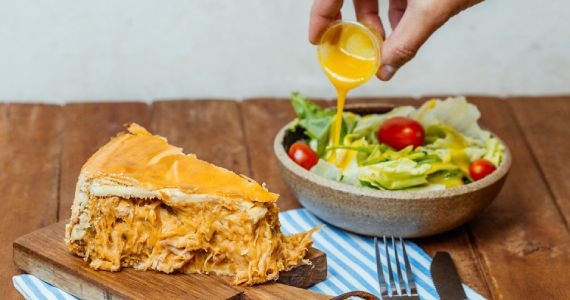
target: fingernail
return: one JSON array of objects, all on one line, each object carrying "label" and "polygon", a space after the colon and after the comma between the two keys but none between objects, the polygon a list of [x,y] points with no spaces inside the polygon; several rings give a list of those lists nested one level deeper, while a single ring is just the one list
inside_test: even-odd
[{"label": "fingernail", "polygon": [[397,69],[389,65],[383,65],[380,70],[379,75],[379,77],[380,79],[385,81],[391,79],[397,70]]}]

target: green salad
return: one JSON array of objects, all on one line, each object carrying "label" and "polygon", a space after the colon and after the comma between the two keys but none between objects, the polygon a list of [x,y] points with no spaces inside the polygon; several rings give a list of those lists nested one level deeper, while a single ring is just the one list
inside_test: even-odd
[{"label": "green salad", "polygon": [[467,102],[464,97],[449,98],[443,101],[436,99],[428,101],[418,108],[407,106],[397,107],[387,113],[361,116],[350,112],[343,112],[339,145],[333,145],[333,140],[336,133],[336,111],[326,110],[307,100],[305,94],[293,93],[291,99],[292,105],[298,116],[289,130],[300,136],[299,140],[287,149],[290,157],[301,166],[322,177],[354,186],[361,186],[382,190],[438,190],[460,186],[482,178],[493,172],[501,163],[504,151],[503,145],[487,131],[480,128],[477,121],[480,117],[480,113],[476,106]]}]

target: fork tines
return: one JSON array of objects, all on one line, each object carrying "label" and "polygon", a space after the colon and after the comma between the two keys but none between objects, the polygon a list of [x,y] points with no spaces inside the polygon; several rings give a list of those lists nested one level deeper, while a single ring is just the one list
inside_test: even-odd
[{"label": "fork tines", "polygon": [[[417,291],[407,253],[405,244],[401,236],[399,239],[403,252],[404,266],[400,264],[396,241],[392,235],[391,241],[398,279],[398,285],[400,289],[400,294],[403,296],[418,296]],[[378,238],[374,238],[377,267],[379,287],[383,299],[390,299],[393,297],[399,297],[392,270],[391,257],[388,244],[391,240],[383,236],[384,250],[386,258],[388,273],[388,282],[384,276],[380,254]],[[406,288],[402,274],[404,271],[406,274],[409,291]],[[392,296],[390,297],[388,290],[390,290]]]}]

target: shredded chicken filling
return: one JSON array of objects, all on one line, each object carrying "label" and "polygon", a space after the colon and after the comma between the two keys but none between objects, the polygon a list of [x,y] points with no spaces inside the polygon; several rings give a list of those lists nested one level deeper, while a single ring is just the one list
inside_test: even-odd
[{"label": "shredded chicken filling", "polygon": [[[90,266],[97,269],[118,271],[123,267],[133,267],[140,270],[155,270],[169,273],[177,271],[187,273],[210,273],[235,276],[233,283],[250,285],[276,279],[280,271],[289,270],[296,266],[311,263],[303,257],[312,243],[311,235],[317,228],[305,233],[287,236],[281,233],[278,217],[278,209],[273,202],[253,204],[267,208],[265,215],[254,222],[247,213],[241,210],[236,201],[226,200],[189,203],[179,207],[171,207],[158,200],[128,199],[117,197],[90,197],[80,217],[67,228],[66,241],[71,251],[91,261]],[[88,220],[87,229],[81,239],[70,240],[73,225],[80,219]]]}]

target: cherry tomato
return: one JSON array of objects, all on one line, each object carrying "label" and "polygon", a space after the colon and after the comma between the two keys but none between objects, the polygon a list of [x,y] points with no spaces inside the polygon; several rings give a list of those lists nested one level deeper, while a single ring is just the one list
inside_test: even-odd
[{"label": "cherry tomato", "polygon": [[315,165],[316,165],[319,159],[318,155],[306,144],[299,142],[295,142],[290,148],[288,152],[288,156],[295,162],[302,167],[309,170]]},{"label": "cherry tomato", "polygon": [[492,173],[492,172],[496,170],[496,167],[489,161],[485,159],[477,159],[470,164],[469,169],[470,174],[472,178],[472,179],[476,181],[481,179]]},{"label": "cherry tomato", "polygon": [[425,137],[424,129],[420,123],[410,118],[397,116],[399,117],[393,117],[383,122],[378,131],[378,139],[380,143],[383,143],[399,151],[410,145],[417,147],[423,145]]}]

